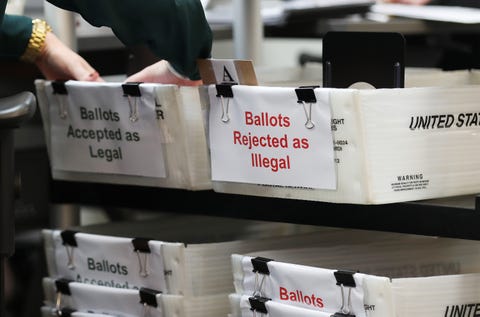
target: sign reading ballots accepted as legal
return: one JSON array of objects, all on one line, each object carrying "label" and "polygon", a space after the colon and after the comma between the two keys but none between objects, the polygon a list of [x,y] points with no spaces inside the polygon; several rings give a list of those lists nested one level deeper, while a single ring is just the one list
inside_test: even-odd
[{"label": "sign reading ballots accepted as legal", "polygon": [[233,98],[217,96],[217,87],[212,84],[209,88],[210,105],[209,132],[211,152],[212,180],[294,187],[301,187],[321,189],[336,189],[336,172],[334,163],[333,140],[331,129],[331,114],[328,89],[315,89],[316,103],[299,103],[294,88],[237,85],[231,86]]},{"label": "sign reading ballots accepted as legal", "polygon": [[154,84],[142,84],[138,86],[141,96],[126,96],[123,91],[121,83],[100,83],[67,81],[64,85],[63,93],[54,92],[53,85],[49,84],[46,88],[50,106],[51,136],[51,157],[53,168],[59,170],[98,173],[130,175],[152,177],[166,177],[165,164],[162,149],[162,136],[156,118]]}]

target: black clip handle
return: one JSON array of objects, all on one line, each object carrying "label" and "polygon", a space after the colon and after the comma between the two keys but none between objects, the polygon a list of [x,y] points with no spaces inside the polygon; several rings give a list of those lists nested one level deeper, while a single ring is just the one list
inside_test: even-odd
[{"label": "black clip handle", "polygon": [[56,80],[58,81],[52,81],[51,84],[53,89],[53,93],[55,94],[59,94],[66,95],[68,94],[65,83],[67,81]]},{"label": "black clip handle", "polygon": [[133,239],[132,238],[132,242],[134,249],[135,252],[147,253],[151,253],[151,251],[148,244],[151,239],[138,237]]},{"label": "black clip handle", "polygon": [[55,285],[58,293],[60,293],[64,295],[71,295],[69,284],[74,281],[68,279],[62,278],[60,279],[55,280]]},{"label": "black clip handle", "polygon": [[139,97],[141,96],[140,88],[139,87],[142,82],[128,82],[123,84],[122,83],[122,88],[124,95],[124,96],[128,96]]},{"label": "black clip handle", "polygon": [[267,314],[268,312],[267,308],[266,307],[266,302],[270,300],[271,299],[263,297],[257,296],[253,296],[255,297],[249,297],[249,301],[251,308],[252,312],[253,311],[259,312],[263,314]]},{"label": "black clip handle", "polygon": [[337,312],[332,315],[330,316],[333,317],[355,317],[355,315],[353,314],[338,312]]},{"label": "black clip handle", "polygon": [[270,274],[267,263],[274,260],[268,258],[262,257],[256,257],[251,259],[251,262],[253,266],[253,272],[259,273],[263,274],[268,275]]},{"label": "black clip handle", "polygon": [[232,87],[233,86],[238,84],[233,82],[232,83],[226,82],[224,83],[216,84],[217,95],[215,96],[219,97],[221,96],[227,98],[232,98],[234,97]]},{"label": "black clip handle", "polygon": [[60,316],[63,317],[71,317],[74,312],[75,312],[77,311],[73,309],[66,307],[68,308],[64,308],[60,309],[60,314],[61,312]]},{"label": "black clip handle", "polygon": [[153,289],[145,288],[141,287],[139,291],[140,299],[140,303],[146,305],[153,307],[158,307],[158,305],[156,297],[157,294],[161,294],[161,292]]},{"label": "black clip handle", "polygon": [[334,276],[335,276],[337,282],[336,285],[342,285],[346,287],[356,287],[356,284],[353,276],[355,273],[354,271],[340,270],[334,272]]},{"label": "black clip handle", "polygon": [[69,246],[76,247],[78,246],[77,242],[75,238],[75,234],[79,231],[67,230],[63,230],[60,234],[61,236],[63,245],[67,245]]},{"label": "black clip handle", "polygon": [[314,90],[315,88],[319,88],[321,86],[301,86],[295,89],[295,90],[297,97],[297,102],[300,103],[315,103],[317,102]]}]

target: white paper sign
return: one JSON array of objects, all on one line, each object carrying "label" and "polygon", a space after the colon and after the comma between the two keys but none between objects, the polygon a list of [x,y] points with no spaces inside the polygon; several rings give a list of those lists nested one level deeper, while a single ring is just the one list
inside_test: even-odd
[{"label": "white paper sign", "polygon": [[[234,98],[217,97],[216,86],[209,86],[210,104],[210,115],[209,119],[212,174],[212,180],[297,187],[328,189],[336,189],[336,172],[334,163],[333,140],[331,129],[331,114],[328,89],[315,89],[317,103],[298,103],[294,88],[237,85],[232,87]],[[309,117],[313,124],[312,128],[305,127]],[[225,122],[228,114],[228,122]]]},{"label": "white paper sign", "polygon": [[81,283],[115,288],[132,289],[138,289],[146,287],[166,292],[166,286],[163,251],[163,242],[152,240],[148,241],[149,253],[138,253],[134,251],[134,247],[130,238],[117,237],[82,233],[75,233],[76,247],[64,246],[60,231],[55,231],[54,235],[55,249],[55,263],[59,277],[66,278]]},{"label": "white paper sign", "polygon": [[[305,309],[290,305],[277,302],[273,300],[269,300],[265,302],[265,307],[268,313],[268,317],[290,317],[294,316],[311,317],[331,317],[332,314],[309,309]],[[242,295],[240,301],[241,317],[251,317],[256,315],[252,313],[252,307],[250,302],[251,296]],[[234,295],[241,296],[236,294]]]},{"label": "white paper sign", "polygon": [[[51,82],[46,86],[47,96],[50,104],[52,163],[54,169],[70,171],[157,177],[166,177],[164,158],[162,148],[162,133],[158,126],[155,110],[154,84],[140,84],[141,97],[128,97],[124,96],[121,83],[98,83],[69,81],[65,83],[68,94],[54,94]],[[132,115],[137,115],[137,120],[131,120]]]},{"label": "white paper sign", "polygon": [[[263,297],[271,298],[274,301],[284,304],[315,310],[326,312],[333,314],[344,309],[348,310],[354,315],[360,317],[366,317],[366,313],[364,307],[364,293],[363,286],[364,274],[357,273],[352,276],[356,285],[355,287],[346,287],[337,285],[337,281],[334,274],[334,270],[326,269],[315,267],[272,261],[267,263],[269,274],[257,276],[253,271],[253,266],[251,262],[252,257],[244,257],[242,264],[245,276],[244,279],[244,290],[255,290],[260,292]],[[256,286],[261,283],[262,287],[260,291]],[[346,302],[342,302],[342,296],[345,301]]]},{"label": "white paper sign", "polygon": [[[63,308],[67,307],[77,311],[111,315],[117,317],[136,317],[140,316],[151,317],[163,317],[168,316],[164,313],[169,310],[181,312],[179,315],[182,316],[182,306],[183,297],[181,296],[162,294],[160,293],[155,295],[157,306],[144,305],[141,301],[139,290],[114,288],[74,282],[68,284],[71,295],[65,295],[60,297],[60,307]],[[51,293],[56,291],[56,287],[53,280],[49,278],[43,278],[44,289],[49,293],[48,297],[54,297],[54,302],[50,304],[56,305],[56,295]],[[163,301],[163,297],[169,298]]]},{"label": "white paper sign", "polygon": [[216,81],[219,83],[229,82],[232,83],[240,83],[239,78],[235,65],[235,61],[233,60],[219,60],[217,59],[212,62],[213,69],[215,74]]}]

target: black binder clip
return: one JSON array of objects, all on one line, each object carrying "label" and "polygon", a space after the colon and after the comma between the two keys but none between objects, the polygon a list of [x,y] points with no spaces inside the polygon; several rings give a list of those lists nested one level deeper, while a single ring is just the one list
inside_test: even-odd
[{"label": "black binder clip", "polygon": [[[263,295],[263,289],[266,276],[270,274],[267,262],[273,261],[272,259],[261,257],[256,257],[251,259],[251,262],[253,266],[253,271],[255,274],[255,282],[253,296],[258,297],[262,297]],[[261,278],[259,278],[258,274],[262,274]]]},{"label": "black binder clip", "polygon": [[[351,312],[352,309],[351,304],[351,289],[357,287],[353,276],[356,272],[343,270],[334,271],[334,275],[336,280],[336,285],[340,286],[341,297],[342,301],[340,311],[334,314],[333,317],[355,317]],[[347,300],[345,302],[344,287],[349,287]]]},{"label": "black binder clip", "polygon": [[67,116],[67,109],[65,103],[66,101],[62,98],[58,97],[61,95],[65,95],[65,97],[68,93],[65,83],[67,81],[52,81],[51,83],[53,90],[53,94],[57,96],[57,100],[59,105],[59,115],[61,119],[65,119]]},{"label": "black binder clip", "polygon": [[67,230],[63,230],[60,234],[62,239],[62,243],[65,247],[67,254],[68,261],[67,263],[67,267],[72,270],[75,268],[74,259],[74,248],[78,246],[77,242],[75,238],[75,233],[76,235],[77,231]]},{"label": "black binder clip", "polygon": [[229,100],[231,99],[227,99],[227,101],[225,105],[224,102],[224,98],[233,98],[234,97],[232,87],[233,86],[238,84],[234,82],[223,82],[225,83],[216,84],[216,88],[217,92],[216,96],[221,98],[222,112],[221,120],[225,123],[229,122],[230,118],[229,117]]},{"label": "black binder clip", "polygon": [[62,81],[58,80],[56,81],[52,81],[51,84],[53,89],[53,93],[56,94],[67,95],[68,93],[65,83],[67,81]]},{"label": "black binder clip", "polygon": [[[148,256],[151,252],[148,243],[150,239],[144,238],[135,238],[131,240],[134,248],[134,251],[137,255],[140,266],[139,272],[140,276],[145,277],[149,276],[147,261]],[[143,254],[143,261],[142,258],[140,252],[141,253]]]},{"label": "black binder clip", "polygon": [[140,303],[146,306],[154,307],[158,307],[157,299],[156,296],[157,294],[161,294],[161,292],[156,290],[141,287],[139,291],[140,301]]},{"label": "black binder clip", "polygon": [[57,293],[60,293],[64,295],[71,295],[71,293],[69,285],[72,281],[72,280],[71,280],[63,278],[55,280],[55,284],[57,291]]},{"label": "black binder clip", "polygon": [[253,266],[253,272],[263,274],[268,275],[270,274],[267,263],[274,260],[271,259],[262,257],[256,257],[251,259],[251,262]]},{"label": "black binder clip", "polygon": [[315,103],[317,102],[314,90],[315,88],[319,88],[320,86],[316,85],[318,86],[301,86],[295,89],[295,90],[297,97],[297,102],[300,103]]},{"label": "black binder clip", "polygon": [[76,242],[75,235],[78,231],[68,230],[64,230],[60,233],[62,240],[62,244],[74,247],[78,247],[77,240]]},{"label": "black binder clip", "polygon": [[71,295],[71,291],[69,285],[72,281],[67,279],[59,279],[55,280],[55,284],[57,292],[56,304],[55,309],[57,313],[57,315],[61,316],[62,307],[62,295],[72,296]]},{"label": "black binder clip", "polygon": [[336,285],[342,285],[346,287],[356,287],[356,284],[353,276],[355,273],[354,271],[342,270],[338,270],[334,272],[334,276],[335,276],[337,282]]},{"label": "black binder clip", "polygon": [[232,87],[233,86],[238,84],[234,82],[222,82],[224,83],[216,84],[217,95],[215,96],[219,97],[232,98],[234,97]]},{"label": "black binder clip", "polygon": [[132,242],[134,249],[135,252],[147,253],[151,253],[151,251],[148,244],[151,239],[143,238],[135,238],[131,240],[133,241]]},{"label": "black binder clip", "polygon": [[66,317],[71,317],[74,312],[76,312],[76,310],[67,307],[65,308],[60,309],[60,311],[57,311],[57,316]]},{"label": "black binder clip", "polygon": [[330,316],[333,317],[355,317],[355,315],[354,314],[339,312],[337,312],[332,315]]},{"label": "black binder clip", "polygon": [[[320,86],[301,86],[295,89],[297,97],[297,102],[303,106],[306,117],[305,127],[308,129],[312,129],[315,125],[312,120],[312,104],[317,102],[315,94],[314,89]],[[307,107],[307,103],[308,105],[308,110]]]},{"label": "black binder clip", "polygon": [[140,88],[139,87],[142,82],[128,82],[123,84],[122,83],[122,88],[124,95],[124,96],[128,96],[139,97],[141,96]]},{"label": "black binder clip", "polygon": [[[140,86],[141,82],[129,82],[122,84],[122,89],[124,94],[128,99],[129,106],[130,110],[129,119],[132,123],[138,121],[139,115],[138,116],[137,98],[136,97],[141,97]],[[132,103],[131,97],[135,97],[133,101]]]},{"label": "black binder clip", "polygon": [[249,297],[249,302],[251,307],[250,310],[264,314],[267,314],[268,312],[267,308],[266,307],[266,302],[270,300],[271,299],[263,297],[257,296],[253,296],[255,297]]}]

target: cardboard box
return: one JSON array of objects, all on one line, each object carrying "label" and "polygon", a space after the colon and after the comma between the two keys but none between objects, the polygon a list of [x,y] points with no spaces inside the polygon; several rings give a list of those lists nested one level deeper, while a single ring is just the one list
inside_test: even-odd
[{"label": "cardboard box", "polygon": [[[314,188],[302,185],[302,180],[292,176],[290,185],[276,184],[274,179],[267,182],[240,182],[233,179],[213,179],[213,189],[218,192],[341,203],[380,204],[478,193],[480,189],[480,163],[477,158],[480,147],[480,113],[479,109],[480,91],[477,71],[449,72],[427,72],[407,73],[407,88],[397,89],[337,89],[315,88],[316,96],[328,94],[331,120],[335,166],[336,189]],[[269,104],[266,100],[272,96],[268,86],[251,87],[243,86],[232,86],[234,97],[229,99],[231,109],[247,106],[251,109],[260,108],[272,113],[278,113],[279,102]],[[284,94],[291,106],[295,108],[295,87],[277,87],[276,93]],[[219,157],[231,155],[215,144],[210,133],[210,147],[219,153],[212,152],[212,173],[215,172],[214,154]],[[211,102],[210,111],[221,106],[212,86],[210,93]],[[243,117],[234,117],[233,110],[230,120],[235,124],[242,124]],[[219,128],[220,133],[232,134],[231,128],[227,125]],[[237,104],[235,100],[249,100],[248,105]],[[262,132],[269,133],[274,130],[266,128]],[[313,108],[322,106],[312,102]],[[212,129],[212,117],[210,117],[210,129]],[[319,160],[314,155],[310,160]]]},{"label": "cardboard box", "polygon": [[[132,86],[144,95],[136,96],[127,95],[121,82],[94,83],[70,81],[60,84],[65,93],[55,91],[55,82],[40,80],[35,81],[38,102],[41,112],[52,170],[52,177],[57,180],[62,180],[174,188],[193,190],[211,189],[210,166],[204,124],[205,106],[196,87],[179,87],[174,85],[144,84]],[[132,117],[132,113],[140,118]]]}]

